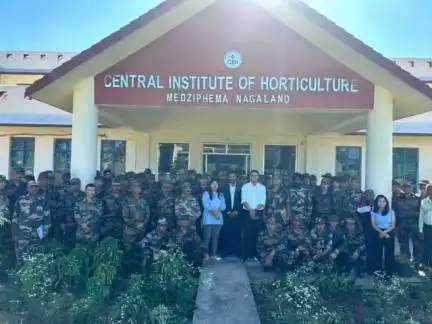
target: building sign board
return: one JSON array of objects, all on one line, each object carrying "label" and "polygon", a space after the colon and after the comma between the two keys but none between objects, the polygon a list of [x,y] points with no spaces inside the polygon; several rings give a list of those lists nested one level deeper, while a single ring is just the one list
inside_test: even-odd
[{"label": "building sign board", "polygon": [[[160,107],[229,107],[260,108],[349,108],[372,109],[373,103],[374,85],[332,58],[292,30],[250,3],[247,7],[235,9],[235,14],[225,5],[217,4],[156,40],[141,50],[95,77],[95,103],[102,105]],[[260,24],[253,23],[249,17],[254,17]]]}]

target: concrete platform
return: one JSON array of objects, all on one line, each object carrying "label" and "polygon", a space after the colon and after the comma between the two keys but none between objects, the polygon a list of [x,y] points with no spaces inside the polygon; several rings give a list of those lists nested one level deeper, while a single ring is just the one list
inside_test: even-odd
[{"label": "concrete platform", "polygon": [[193,324],[260,324],[260,322],[245,266],[241,260],[233,258],[234,259],[224,259],[204,268],[201,273],[200,282],[196,303],[196,307],[193,320]]}]

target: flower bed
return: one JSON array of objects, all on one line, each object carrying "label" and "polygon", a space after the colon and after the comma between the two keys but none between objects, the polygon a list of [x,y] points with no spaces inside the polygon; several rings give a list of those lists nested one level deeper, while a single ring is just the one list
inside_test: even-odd
[{"label": "flower bed", "polygon": [[48,248],[44,251],[33,254],[19,271],[11,276],[13,282],[4,286],[0,298],[0,313],[22,319],[22,323],[67,324],[139,324],[143,323],[170,324],[191,323],[198,284],[198,277],[196,271],[184,261],[183,255],[177,251],[162,252],[154,262],[152,271],[132,274],[128,279],[122,278],[122,253],[115,239],[105,239],[94,251],[84,247],[77,247],[68,254],[57,248]]},{"label": "flower bed", "polygon": [[301,269],[295,272],[281,275],[272,282],[255,282],[252,287],[262,324],[283,324],[290,323],[325,324],[348,323],[404,324],[415,323],[432,323],[432,283],[426,279],[421,285],[410,285],[397,278],[387,281],[382,278],[375,281],[371,289],[363,288],[355,284],[354,280],[348,277],[336,275],[328,272],[324,272],[317,276],[312,276],[308,269]]}]

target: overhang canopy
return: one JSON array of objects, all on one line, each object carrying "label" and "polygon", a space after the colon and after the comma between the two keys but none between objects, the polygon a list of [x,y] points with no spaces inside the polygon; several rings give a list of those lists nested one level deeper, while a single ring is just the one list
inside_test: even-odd
[{"label": "overhang canopy", "polygon": [[[202,15],[211,10],[224,10],[230,18],[237,11],[240,14],[244,8],[258,8],[299,35],[327,55],[364,79],[393,93],[395,99],[394,112],[394,119],[400,119],[432,110],[432,90],[427,85],[369,47],[330,21],[325,17],[298,0],[167,0],[95,45],[79,54],[27,88],[26,95],[68,111],[72,110],[73,87],[83,79],[96,76],[136,53],[170,32],[178,28],[197,15]],[[248,16],[248,22],[260,25],[261,21]],[[357,117],[355,118],[356,127],[363,128]],[[243,18],[237,22],[241,24],[246,22]]]}]

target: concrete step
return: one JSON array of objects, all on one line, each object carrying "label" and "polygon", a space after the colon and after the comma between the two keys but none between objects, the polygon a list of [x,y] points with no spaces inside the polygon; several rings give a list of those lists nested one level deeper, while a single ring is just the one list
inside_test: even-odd
[{"label": "concrete step", "polygon": [[206,267],[201,271],[200,281],[196,303],[196,308],[193,320],[193,324],[260,324],[260,322],[245,266],[241,260],[233,258],[234,259],[224,259]]}]

